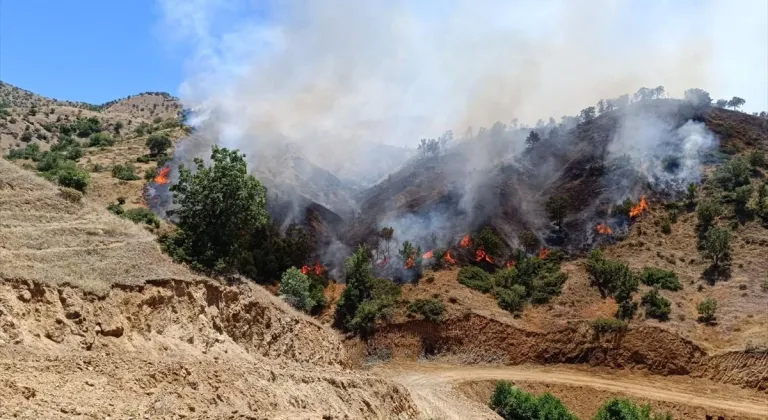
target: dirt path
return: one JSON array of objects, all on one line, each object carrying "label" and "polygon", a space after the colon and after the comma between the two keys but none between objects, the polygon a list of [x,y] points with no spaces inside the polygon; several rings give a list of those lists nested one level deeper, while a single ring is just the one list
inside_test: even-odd
[{"label": "dirt path", "polygon": [[391,378],[407,387],[422,411],[436,419],[497,418],[494,413],[481,404],[467,398],[455,389],[454,385],[465,382],[496,380],[507,380],[583,387],[605,392],[614,392],[638,398],[705,408],[752,418],[768,418],[768,398],[766,394],[706,381],[687,378],[660,377],[613,371],[594,371],[561,366],[542,367],[538,366],[461,366],[416,363],[379,366],[373,369],[380,374]]}]

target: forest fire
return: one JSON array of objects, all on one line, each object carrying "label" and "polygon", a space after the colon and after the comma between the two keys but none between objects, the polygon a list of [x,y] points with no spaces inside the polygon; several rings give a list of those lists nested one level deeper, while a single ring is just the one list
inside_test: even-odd
[{"label": "forest fire", "polygon": [[641,215],[641,214],[649,209],[645,196],[642,196],[640,201],[638,205],[634,206],[630,209],[629,216],[631,218],[635,218]]},{"label": "forest fire", "polygon": [[412,257],[410,257],[406,260],[404,268],[406,269],[410,269],[414,267],[415,263],[414,258]]},{"label": "forest fire", "polygon": [[156,184],[164,185],[169,183],[168,175],[169,175],[171,167],[167,166],[160,169],[157,175],[153,180]]},{"label": "forest fire", "polygon": [[460,246],[463,248],[467,248],[472,246],[472,241],[469,233],[462,238],[460,242]]},{"label": "forest fire", "polygon": [[430,250],[423,254],[422,257],[424,259],[429,259],[433,258],[434,255],[433,250]]},{"label": "forest fire", "polygon": [[315,261],[317,262],[312,266],[306,265],[302,266],[301,270],[302,274],[307,275],[313,273],[318,276],[322,276],[326,269],[319,261]]},{"label": "forest fire", "polygon": [[301,272],[302,274],[307,275],[312,271],[311,267],[307,266],[309,265],[304,265],[303,267],[302,265]]},{"label": "forest fire", "polygon": [[515,267],[516,263],[516,261],[514,260],[510,260],[506,262],[505,267],[508,269]]},{"label": "forest fire", "polygon": [[475,259],[478,263],[484,260],[491,264],[495,264],[493,258],[489,255],[482,249],[481,248],[476,250],[475,255]]},{"label": "forest fire", "polygon": [[543,248],[539,251],[538,256],[538,258],[541,259],[545,259],[550,255],[551,251],[551,250],[547,248]]},{"label": "forest fire", "polygon": [[446,251],[446,253],[444,257],[444,260],[449,264],[454,265],[456,264],[456,260],[450,255],[450,251]]},{"label": "forest fire", "polygon": [[606,235],[610,235],[614,232],[613,231],[608,225],[601,223],[596,225],[595,230],[600,234]]}]

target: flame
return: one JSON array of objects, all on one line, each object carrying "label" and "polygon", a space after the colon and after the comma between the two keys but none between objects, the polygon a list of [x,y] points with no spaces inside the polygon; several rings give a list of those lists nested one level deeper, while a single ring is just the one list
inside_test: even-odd
[{"label": "flame", "polygon": [[164,185],[169,183],[168,176],[170,171],[170,167],[168,166],[160,169],[157,175],[154,179],[154,183]]},{"label": "flame", "polygon": [[460,242],[460,246],[463,248],[467,248],[472,246],[472,241],[469,233],[462,238]]},{"label": "flame", "polygon": [[456,260],[450,256],[450,251],[446,251],[446,253],[444,257],[444,260],[448,263],[452,265],[454,265],[456,264]]},{"label": "flame", "polygon": [[543,248],[539,251],[538,256],[538,258],[541,259],[545,259],[550,255],[551,251],[551,250],[547,248]]},{"label": "flame", "polygon": [[385,256],[383,260],[379,262],[379,266],[383,266],[387,264],[389,262],[389,258]]},{"label": "flame", "polygon": [[433,258],[433,250],[429,250],[431,251],[428,251],[424,254],[423,254],[422,258],[425,259],[429,259]]},{"label": "flame", "polygon": [[314,266],[314,273],[318,276],[322,276],[326,269],[319,261],[316,261],[315,265]]},{"label": "flame", "polygon": [[516,261],[514,260],[508,260],[505,265],[507,269],[509,269],[515,267],[516,263]]},{"label": "flame", "polygon": [[302,274],[307,275],[312,271],[311,267],[304,265],[301,269]]},{"label": "flame", "polygon": [[409,257],[406,261],[405,263],[405,267],[403,268],[409,269],[413,268],[415,264],[414,258],[413,257]]},{"label": "flame", "polygon": [[649,209],[645,196],[642,196],[640,201],[637,206],[632,207],[629,213],[630,218],[634,218],[640,216],[643,212],[648,210]]},{"label": "flame", "polygon": [[613,232],[611,228],[608,225],[600,223],[595,228],[598,233],[606,235],[611,235]]},{"label": "flame", "polygon": [[484,260],[491,264],[495,264],[493,258],[489,255],[482,249],[477,249],[475,252],[475,259],[478,263],[479,262]]}]

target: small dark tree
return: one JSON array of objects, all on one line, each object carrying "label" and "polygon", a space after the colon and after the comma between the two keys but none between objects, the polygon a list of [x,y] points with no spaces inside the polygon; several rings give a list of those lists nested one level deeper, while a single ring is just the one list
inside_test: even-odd
[{"label": "small dark tree", "polygon": [[172,144],[171,141],[167,135],[163,133],[159,133],[157,134],[153,134],[148,137],[146,141],[146,146],[148,147],[150,152],[150,156],[155,157],[166,153],[167,149],[171,147]]},{"label": "small dark tree", "polygon": [[695,184],[694,183],[690,183],[687,188],[686,197],[686,201],[688,206],[692,206],[695,202],[697,189]]},{"label": "small dark tree", "polygon": [[729,230],[717,227],[713,227],[707,232],[704,244],[705,255],[712,259],[715,266],[719,266],[719,265],[723,258],[729,254],[730,249],[731,235]]},{"label": "small dark tree", "polygon": [[567,201],[564,196],[560,195],[554,195],[549,198],[546,204],[545,209],[549,217],[550,221],[555,223],[559,230],[562,230],[562,226],[563,220],[567,213]]},{"label": "small dark tree", "polygon": [[371,289],[373,278],[373,271],[368,256],[368,250],[364,247],[360,247],[354,254],[346,259],[345,264],[345,280],[346,286],[337,303],[335,314],[337,322],[343,327],[349,329],[353,328],[351,324],[360,305],[365,301],[371,298]]},{"label": "small dark tree", "polygon": [[394,228],[390,227],[383,227],[378,233],[379,237],[385,242],[386,246],[386,255],[388,259],[390,256],[390,243],[393,237],[394,232]]},{"label": "small dark tree", "polygon": [[712,200],[707,199],[705,200],[700,200],[696,209],[697,218],[700,226],[701,232],[706,232],[715,220],[723,212],[719,204]]},{"label": "small dark tree", "polygon": [[535,252],[538,248],[540,244],[540,241],[537,235],[532,231],[527,229],[518,233],[518,240],[521,246],[528,252]]},{"label": "small dark tree", "polygon": [[581,110],[580,114],[580,118],[581,122],[586,122],[591,120],[595,118],[595,107],[591,106]]},{"label": "small dark tree", "polygon": [[114,124],[113,129],[115,133],[115,134],[119,135],[121,130],[124,126],[123,122],[122,121],[118,121]]},{"label": "small dark tree", "polygon": [[727,102],[727,107],[731,108],[735,110],[736,110],[745,104],[745,100],[742,98],[734,96],[732,99]]},{"label": "small dark tree", "polygon": [[671,305],[669,300],[660,295],[658,289],[654,288],[645,294],[642,299],[641,302],[645,309],[645,313],[646,317],[653,318],[663,321],[668,320],[671,309]]},{"label": "small dark tree", "polygon": [[530,147],[531,147],[540,142],[540,135],[535,131],[531,130],[529,134],[526,139],[526,144]]}]

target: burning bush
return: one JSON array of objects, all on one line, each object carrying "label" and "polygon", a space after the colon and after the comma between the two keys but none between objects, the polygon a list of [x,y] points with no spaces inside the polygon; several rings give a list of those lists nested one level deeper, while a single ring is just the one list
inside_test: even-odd
[{"label": "burning bush", "polygon": [[489,227],[484,227],[480,232],[472,237],[472,242],[476,248],[492,256],[499,256],[504,253],[505,247],[504,241],[502,240],[500,236]]}]

